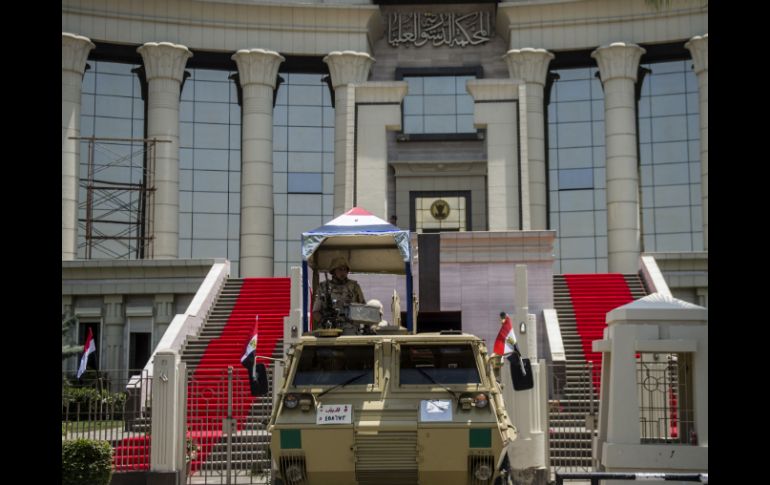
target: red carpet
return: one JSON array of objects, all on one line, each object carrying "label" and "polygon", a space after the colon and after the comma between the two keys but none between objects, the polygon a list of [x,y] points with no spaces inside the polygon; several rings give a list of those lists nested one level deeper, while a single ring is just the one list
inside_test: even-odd
[{"label": "red carpet", "polygon": [[137,437],[123,439],[119,444],[114,447],[113,454],[113,459],[114,471],[118,472],[125,471],[146,470],[150,470],[150,441],[149,436],[139,436]]},{"label": "red carpet", "polygon": [[[188,384],[187,417],[188,440],[192,440],[197,446],[197,456],[192,460],[191,472],[199,470],[214,446],[222,438],[222,419],[227,416],[227,384],[228,366],[233,366],[233,401],[232,416],[237,422],[237,430],[242,429],[255,398],[250,395],[247,371],[239,362],[254,331],[258,329],[257,355],[272,356],[277,343],[283,336],[283,318],[289,314],[290,294],[290,278],[246,278],[232,312],[220,336],[210,342]],[[117,471],[149,469],[149,437],[127,438],[116,446],[113,460]]]},{"label": "red carpet", "polygon": [[577,329],[580,336],[585,357],[587,362],[593,362],[593,382],[598,395],[600,384],[602,353],[592,351],[592,341],[603,339],[603,332],[606,327],[606,314],[610,311],[634,300],[622,274],[564,274],[568,286],[575,314]]}]

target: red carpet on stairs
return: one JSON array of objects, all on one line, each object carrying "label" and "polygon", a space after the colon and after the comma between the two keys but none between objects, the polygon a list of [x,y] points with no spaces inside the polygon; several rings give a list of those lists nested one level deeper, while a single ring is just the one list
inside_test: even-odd
[{"label": "red carpet on stairs", "polygon": [[[188,384],[187,415],[188,440],[196,443],[197,451],[191,463],[191,473],[199,470],[209,454],[222,437],[222,421],[227,415],[227,384],[228,366],[233,366],[233,401],[232,416],[236,421],[238,430],[242,429],[256,398],[250,395],[247,371],[239,361],[256,328],[258,332],[257,355],[272,356],[277,343],[283,336],[283,318],[288,315],[290,302],[290,278],[246,278],[227,322],[220,336],[210,342]],[[128,470],[149,469],[149,437],[127,438],[115,446],[114,461],[116,470]],[[271,362],[262,360],[266,365]]]},{"label": "red carpet on stairs", "polygon": [[198,444],[197,458],[192,462],[191,472],[197,471],[222,435],[222,421],[227,415],[227,367],[233,365],[233,403],[232,416],[236,421],[238,430],[242,429],[248,416],[255,398],[250,395],[248,375],[240,360],[253,333],[257,330],[257,355],[272,356],[278,341],[283,335],[283,318],[289,314],[290,294],[290,278],[246,278],[237,300],[221,336],[210,342],[195,371],[188,386],[188,399],[187,408],[189,437]]},{"label": "red carpet on stairs", "polygon": [[600,384],[602,353],[592,351],[592,341],[603,339],[603,332],[606,327],[606,313],[633,300],[630,290],[622,274],[564,274],[568,286],[575,314],[576,324],[586,360],[593,362],[593,374],[592,378],[597,395],[599,393]]}]

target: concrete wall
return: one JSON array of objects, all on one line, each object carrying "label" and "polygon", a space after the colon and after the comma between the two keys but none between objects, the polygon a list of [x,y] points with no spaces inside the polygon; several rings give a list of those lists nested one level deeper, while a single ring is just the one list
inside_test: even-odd
[{"label": "concrete wall", "polygon": [[[160,340],[175,314],[184,312],[216,260],[124,260],[62,261],[62,313],[71,313],[77,316],[82,323],[98,323],[100,327],[99,339],[96,343],[99,354],[99,368],[105,370],[125,370],[128,364],[129,334],[132,330],[151,333],[151,351]],[[77,367],[77,359],[73,356],[62,363],[62,371],[74,371]],[[77,334],[72,333],[73,344],[83,344],[75,341]],[[115,379],[126,379],[125,375],[114,375]],[[77,327],[70,330],[77,333]]]},{"label": "concrete wall", "polygon": [[[440,233],[440,311],[462,311],[462,330],[485,339],[490,352],[500,326],[498,313],[505,311],[512,315],[516,311],[515,265],[527,264],[529,313],[537,315],[539,346],[542,356],[545,340],[545,333],[542,309],[553,308],[552,272],[554,231],[495,231],[485,232]],[[401,299],[401,310],[406,311],[405,278],[401,275],[359,275],[351,274],[351,278],[359,282],[367,300],[375,297],[383,303],[386,320],[391,321],[390,304],[393,289],[397,290]],[[419,296],[419,260],[414,259],[413,270],[414,294]],[[413,254],[417,255],[416,244],[416,235],[412,235]]]},{"label": "concrete wall", "polygon": [[653,252],[655,253],[644,253],[654,258],[674,297],[704,307],[708,307],[708,252]]},{"label": "concrete wall", "polygon": [[168,42],[184,45],[191,49],[234,52],[240,49],[256,47],[294,55],[325,55],[333,51],[350,50],[368,52],[371,39],[381,36],[379,22],[374,21],[379,15],[379,9],[372,5],[346,5],[344,1],[334,5],[282,5],[278,3],[249,4],[236,2],[171,0],[160,2],[126,2],[119,0],[66,0],[62,5],[62,32],[76,32],[93,40],[139,45],[149,41]]}]

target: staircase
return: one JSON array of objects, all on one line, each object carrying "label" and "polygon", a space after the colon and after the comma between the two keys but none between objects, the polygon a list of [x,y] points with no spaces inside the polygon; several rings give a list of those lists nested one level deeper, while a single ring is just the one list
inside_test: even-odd
[{"label": "staircase", "polygon": [[[233,436],[232,470],[259,470],[270,466],[267,451],[269,440],[265,425],[269,419],[272,409],[272,378],[269,394],[263,397],[250,396],[247,370],[239,363],[248,341],[258,331],[257,355],[282,358],[283,317],[289,314],[290,278],[249,278],[227,280],[216,302],[197,336],[188,338],[181,352],[181,360],[186,362],[188,375],[187,418],[187,437],[197,445],[197,452],[191,462],[190,471],[194,473],[202,469],[218,471],[226,469],[227,446],[222,431],[228,408],[228,367],[233,366],[233,395],[232,416],[235,420],[235,432]],[[150,436],[127,437],[113,444],[115,471],[149,470]],[[258,362],[271,363],[258,358]]]},{"label": "staircase", "polygon": [[[198,446],[197,456],[192,462],[191,471],[196,472],[203,467],[207,470],[222,470],[226,468],[226,441],[222,431],[228,408],[228,366],[233,366],[233,393],[232,416],[235,420],[236,432],[233,436],[232,469],[250,470],[259,465],[267,465],[266,449],[269,439],[265,427],[272,410],[272,395],[254,397],[250,396],[247,370],[239,363],[247,343],[254,333],[258,333],[257,355],[282,358],[283,317],[289,314],[289,278],[250,278],[245,279],[231,279],[227,281],[198,336],[189,338],[182,351],[181,357],[188,367],[188,386],[187,419],[188,435]],[[264,363],[271,367],[271,362],[257,359]]]},{"label": "staircase", "polygon": [[591,469],[591,432],[586,426],[586,418],[593,419],[598,413],[598,401],[601,367],[601,353],[592,352],[592,341],[603,338],[603,330],[606,326],[606,312],[647,295],[639,275],[601,274],[581,275],[553,275],[554,305],[557,312],[566,358],[566,381],[563,385],[563,399],[549,401],[551,467]]},{"label": "staircase", "polygon": [[257,398],[250,396],[247,371],[240,363],[246,344],[254,333],[258,333],[257,355],[281,357],[279,342],[283,335],[283,318],[289,312],[289,278],[249,278],[228,280],[198,336],[187,341],[182,352],[182,360],[188,364],[188,389],[187,420],[189,437],[195,441],[199,448],[196,459],[192,461],[191,471],[196,472],[205,464],[206,470],[220,470],[226,468],[226,442],[222,434],[223,419],[227,417],[228,401],[227,374],[229,365],[233,367],[233,394],[232,415],[235,421],[233,469],[254,467],[256,461],[266,460],[265,445],[270,442],[264,424],[268,420],[272,407],[272,396]]}]

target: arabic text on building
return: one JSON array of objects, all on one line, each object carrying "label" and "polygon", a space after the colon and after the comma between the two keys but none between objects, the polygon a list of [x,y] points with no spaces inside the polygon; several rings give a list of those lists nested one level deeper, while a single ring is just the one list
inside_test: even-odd
[{"label": "arabic text on building", "polygon": [[493,35],[491,13],[478,11],[467,13],[461,13],[449,12],[445,13],[415,12],[408,13],[400,12],[391,13],[388,18],[388,41],[390,45],[396,47],[403,44],[420,47],[429,42],[434,46],[447,45],[451,47],[456,46],[464,47],[470,45],[478,45],[489,41]]}]

